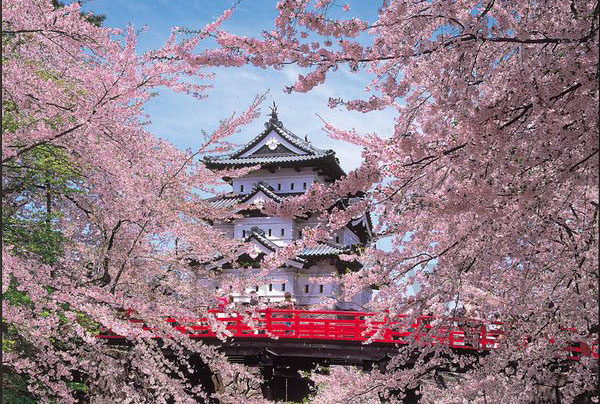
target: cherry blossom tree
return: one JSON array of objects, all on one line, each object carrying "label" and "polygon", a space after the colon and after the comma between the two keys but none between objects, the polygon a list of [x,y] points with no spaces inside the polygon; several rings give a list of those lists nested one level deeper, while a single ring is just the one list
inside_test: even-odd
[{"label": "cherry blossom tree", "polygon": [[[598,28],[599,6],[597,1],[479,1],[427,2],[382,1],[376,21],[368,22],[352,16],[350,7],[333,1],[285,0],[279,2],[274,31],[265,31],[261,38],[243,37],[222,31],[213,33],[221,48],[199,55],[189,55],[199,64],[220,64],[219,59],[278,69],[292,63],[305,70],[286,91],[308,92],[327,80],[328,74],[340,68],[373,75],[363,100],[329,99],[329,106],[367,113],[386,108],[396,111],[395,126],[386,133],[361,134],[324,125],[330,136],[363,147],[364,165],[330,188],[319,187],[281,206],[269,206],[273,212],[286,215],[320,211],[347,192],[368,191],[360,209],[373,211],[379,219],[376,236],[392,240],[390,252],[371,247],[360,258],[364,269],[345,276],[343,282],[349,295],[367,285],[379,285],[372,309],[419,313],[428,310],[441,317],[468,308],[472,317],[502,320],[510,331],[501,349],[467,362],[449,353],[444,361],[422,360],[408,372],[402,359],[389,364],[386,376],[351,371],[330,380],[318,375],[318,402],[375,402],[392,390],[405,392],[419,385],[426,402],[532,402],[544,385],[565,402],[585,399],[598,387],[597,363],[589,358],[567,364],[556,359],[559,348],[575,338],[589,348],[598,338]],[[424,382],[439,369],[462,368],[468,369],[456,384],[445,389]],[[359,211],[335,212],[322,216],[328,225],[319,237],[342,226]],[[575,335],[565,331],[566,326],[576,330]]]},{"label": "cherry blossom tree", "polygon": [[[141,108],[161,87],[202,99],[210,85],[210,73],[181,56],[191,51],[231,14],[231,9],[193,36],[180,41],[175,31],[162,48],[142,54],[136,53],[136,33],[133,27],[122,30],[94,26],[96,19],[81,15],[78,2],[56,9],[49,0],[2,2],[2,165],[3,251],[2,281],[3,373],[15,383],[2,388],[45,402],[76,402],[83,397],[102,397],[111,402],[195,402],[209,393],[190,383],[191,365],[201,363],[222,373],[257,379],[240,366],[230,365],[215,349],[176,335],[159,341],[149,337],[173,333],[163,318],[170,316],[197,317],[213,304],[213,293],[196,281],[201,269],[192,270],[189,261],[207,261],[216,254],[237,256],[241,247],[235,240],[224,239],[207,224],[211,220],[227,218],[231,213],[212,209],[205,201],[201,192],[211,192],[224,173],[213,173],[197,161],[200,154],[228,149],[225,139],[257,115],[260,97],[243,113],[224,119],[214,133],[206,134],[204,145],[197,151],[182,151],[146,131],[147,117]],[[128,338],[129,348],[113,345],[95,337],[106,328]],[[137,318],[157,330],[145,333],[128,320],[124,309],[133,310]]]},{"label": "cherry blossom tree", "polygon": [[[233,11],[229,9],[213,23],[182,38],[175,30],[162,48],[138,55],[134,28],[123,31],[95,26],[82,16],[76,3],[56,10],[49,2],[8,0],[2,4],[3,226],[9,237],[3,240],[3,369],[22,376],[31,394],[45,401],[75,402],[84,394],[121,402],[194,402],[210,394],[188,381],[194,359],[225,374],[257,381],[256,376],[242,365],[230,364],[215,349],[169,331],[163,316],[193,317],[212,304],[212,293],[194,280],[207,274],[191,263],[209,260],[217,253],[234,259],[245,247],[211,229],[207,221],[232,217],[230,212],[210,208],[198,191],[210,191],[224,173],[211,173],[196,159],[200,154],[227,149],[225,138],[256,116],[260,98],[243,113],[224,120],[199,151],[181,151],[146,131],[143,105],[160,86],[202,99],[209,86],[207,66],[253,65],[277,68],[293,63],[307,70],[287,91],[311,91],[339,67],[374,75],[364,100],[330,99],[329,106],[364,112],[387,108],[397,111],[396,125],[387,133],[361,134],[323,125],[331,136],[363,147],[364,164],[331,187],[315,186],[304,195],[265,210],[283,216],[319,211],[324,225],[265,261],[266,272],[304,245],[326,237],[363,211],[372,211],[379,219],[375,235],[392,240],[390,251],[371,246],[364,254],[342,258],[362,261],[363,269],[343,276],[344,293],[348,296],[368,285],[380,288],[371,309],[405,313],[430,313],[442,317],[469,306],[473,317],[503,320],[508,331],[499,348],[485,355],[462,356],[441,347],[407,346],[384,366],[385,372],[337,368],[314,374],[316,402],[395,402],[416,388],[426,402],[529,402],[546,386],[566,402],[581,400],[598,386],[597,365],[589,356],[573,362],[560,359],[562,347],[576,339],[591,347],[598,338],[598,4],[591,1],[556,2],[383,2],[373,23],[351,17],[352,9],[330,1],[282,0],[274,29],[261,38],[239,37],[219,28]],[[363,192],[365,199],[347,211],[329,209],[341,195]],[[104,326],[128,338],[127,349],[95,338]],[[461,379],[443,388],[432,382],[441,370],[462,370]],[[129,308],[155,331],[143,332],[126,320],[122,308]],[[212,396],[224,402],[244,401],[234,389]],[[198,52],[199,43],[213,36],[220,47]]]}]

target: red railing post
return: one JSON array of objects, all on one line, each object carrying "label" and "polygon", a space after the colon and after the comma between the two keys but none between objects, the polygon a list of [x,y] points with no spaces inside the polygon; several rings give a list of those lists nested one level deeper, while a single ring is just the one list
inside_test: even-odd
[{"label": "red railing post", "polygon": [[361,337],[360,322],[360,316],[359,314],[355,314],[354,317],[354,339],[357,340],[361,340],[362,336]]},{"label": "red railing post", "polygon": [[486,324],[482,323],[480,330],[478,344],[479,349],[486,349],[488,344],[487,337],[487,328]]},{"label": "red railing post", "polygon": [[455,344],[454,334],[457,332],[455,325],[457,324],[456,319],[450,317],[447,321],[447,342],[449,347],[453,347]]},{"label": "red railing post", "polygon": [[268,307],[266,310],[265,308],[265,328],[268,333],[272,333],[272,322],[271,311]]},{"label": "red railing post", "polygon": [[392,322],[391,317],[388,310],[386,310],[386,315],[384,319],[384,324],[383,322],[382,327],[384,327],[382,336],[384,340],[390,340],[391,338],[391,326]]},{"label": "red railing post", "polygon": [[233,335],[237,336],[242,335],[242,319],[243,317],[237,312],[235,312],[236,319],[235,324],[235,334]]},{"label": "red railing post", "polygon": [[420,339],[420,320],[418,316],[415,320],[415,323],[412,324],[413,332],[412,330],[414,342],[418,342]]},{"label": "red railing post", "polygon": [[298,338],[299,336],[299,331],[298,333],[299,327],[299,313],[297,310],[293,310],[293,327],[294,327],[291,334],[295,337]]}]

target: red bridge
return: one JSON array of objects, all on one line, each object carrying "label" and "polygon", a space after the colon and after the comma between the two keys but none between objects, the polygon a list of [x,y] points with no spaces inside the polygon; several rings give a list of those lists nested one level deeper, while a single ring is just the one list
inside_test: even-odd
[{"label": "red bridge", "polygon": [[[431,344],[472,351],[484,351],[501,347],[507,332],[507,324],[495,321],[485,322],[481,320],[465,318],[437,318],[430,316],[420,316],[413,318],[403,314],[346,311],[316,310],[259,309],[261,310],[248,310],[243,313],[208,310],[208,316],[200,318],[166,318],[176,330],[193,338],[210,339],[220,336],[235,339],[279,339],[344,341],[366,343],[403,345],[417,340],[421,344]],[[573,343],[572,346],[563,347],[568,359],[579,360],[581,356],[592,356],[598,359],[598,343],[590,347],[584,343]],[[102,338],[124,338],[121,336],[108,333],[98,336]],[[143,322],[132,318],[132,322]],[[152,329],[146,327],[142,327],[147,331]],[[565,329],[567,333],[574,329]]]},{"label": "red bridge", "polygon": [[[246,309],[240,312],[225,312],[218,310],[208,310],[207,316],[199,318],[166,318],[175,331],[216,346],[233,362],[243,363],[248,366],[258,368],[263,380],[259,388],[263,397],[274,400],[301,401],[310,394],[312,382],[304,377],[302,372],[314,370],[316,366],[343,365],[360,367],[367,370],[376,368],[385,373],[389,360],[400,352],[400,346],[415,342],[417,346],[436,345],[450,348],[466,355],[479,355],[493,349],[526,347],[527,341],[518,342],[510,341],[510,324],[462,318],[437,318],[429,316],[410,317],[402,314],[318,310]],[[559,345],[550,338],[549,343],[556,344],[556,364],[564,363],[564,359],[579,360],[583,357],[598,357],[598,343],[590,347],[583,343],[578,343],[573,329],[565,329],[571,344]],[[223,384],[217,370],[210,368],[198,357],[190,362],[195,371],[186,375],[190,382],[203,385],[208,395],[218,391]],[[168,333],[155,331],[130,315],[130,321],[137,323],[154,338],[169,337]],[[99,336],[117,344],[128,344],[124,337],[107,332]],[[436,383],[451,379],[451,369],[436,369]],[[403,401],[407,403],[418,403],[418,396],[411,390]],[[418,352],[411,352],[405,366],[410,368],[418,356]]]}]

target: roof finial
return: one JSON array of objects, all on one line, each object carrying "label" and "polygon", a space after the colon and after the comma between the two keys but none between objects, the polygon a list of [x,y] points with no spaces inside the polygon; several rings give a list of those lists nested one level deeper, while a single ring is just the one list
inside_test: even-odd
[{"label": "roof finial", "polygon": [[277,107],[277,106],[274,100],[273,102],[273,106],[269,108],[271,109],[270,118],[268,122],[264,124],[267,127],[271,124],[278,126],[282,125],[281,121],[278,120]]},{"label": "roof finial", "polygon": [[270,107],[271,111],[271,115],[270,113],[271,119],[277,120],[276,119],[278,118],[277,113],[277,107],[275,101],[273,101],[273,105],[274,106]]}]

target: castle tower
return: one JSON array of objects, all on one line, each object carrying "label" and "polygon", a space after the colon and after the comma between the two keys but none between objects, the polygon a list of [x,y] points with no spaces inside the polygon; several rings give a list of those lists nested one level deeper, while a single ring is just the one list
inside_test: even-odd
[{"label": "castle tower", "polygon": [[[265,130],[240,149],[227,155],[205,157],[205,164],[210,169],[237,168],[260,165],[259,169],[239,178],[224,178],[233,188],[231,193],[209,199],[213,207],[226,208],[242,204],[247,208],[239,212],[243,217],[230,222],[219,222],[212,224],[231,237],[245,240],[254,244],[257,254],[244,259],[255,260],[259,264],[261,257],[274,251],[301,237],[304,230],[318,224],[316,216],[287,218],[266,216],[260,209],[261,201],[271,200],[280,203],[287,198],[305,193],[314,183],[330,184],[345,175],[333,150],[323,150],[314,147],[306,138],[302,139],[284,127],[278,117],[276,105],[273,104],[269,120],[265,124]],[[340,261],[338,255],[352,251],[370,242],[371,228],[370,214],[366,214],[353,220],[335,234],[331,240],[321,242],[315,247],[307,248],[272,274],[269,283],[256,286],[257,294],[273,301],[281,301],[286,291],[290,292],[299,306],[307,306],[321,302],[322,298],[335,298],[337,309],[359,309],[370,300],[371,290],[365,290],[353,297],[352,301],[343,302],[338,299],[339,285],[335,278],[338,274],[359,268],[359,264]],[[212,266],[232,275],[244,276],[241,269],[234,269],[225,262],[216,262]],[[349,196],[338,201],[336,206],[342,209],[359,200],[359,196]],[[311,277],[330,277],[332,282],[314,283],[308,282]],[[244,296],[237,299],[244,301]]]}]

